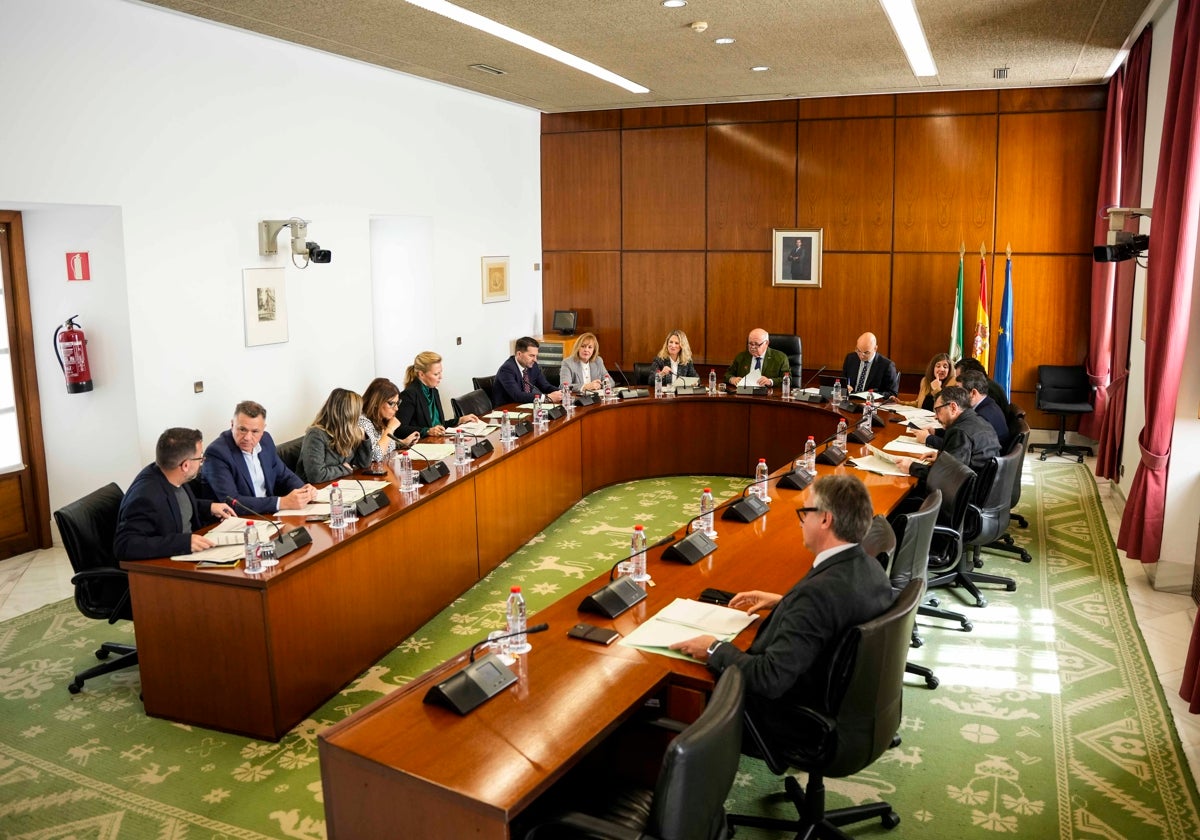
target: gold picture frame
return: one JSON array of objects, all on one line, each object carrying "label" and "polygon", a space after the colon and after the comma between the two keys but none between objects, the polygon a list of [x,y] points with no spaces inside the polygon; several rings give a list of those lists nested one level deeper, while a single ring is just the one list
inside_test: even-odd
[{"label": "gold picture frame", "polygon": [[505,256],[486,256],[481,259],[482,267],[482,300],[484,304],[510,300],[509,285],[509,258]]}]

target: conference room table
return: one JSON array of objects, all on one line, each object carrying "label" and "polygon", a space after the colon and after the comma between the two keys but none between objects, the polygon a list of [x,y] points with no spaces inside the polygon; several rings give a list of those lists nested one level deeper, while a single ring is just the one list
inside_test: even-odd
[{"label": "conference room table", "polygon": [[[777,486],[810,430],[819,442],[835,427],[839,415],[823,407],[744,397],[649,399],[579,415],[587,438],[590,426],[618,431],[623,468],[608,463],[591,466],[613,480],[640,477],[639,465],[652,456],[646,445],[675,411],[696,411],[716,422],[734,407],[756,417],[768,410],[779,425],[746,429],[759,442],[744,453],[732,426],[723,437],[681,434],[677,426],[669,439],[700,438],[708,457],[692,456],[680,473],[722,472],[717,460],[730,457],[726,444],[736,452],[733,474],[745,474],[759,449],[771,440],[788,450],[767,485],[771,501],[766,515],[746,524],[718,519],[717,550],[693,566],[664,560],[667,545],[647,552],[651,580],[646,599],[613,619],[578,611],[583,598],[608,583],[608,571],[531,616],[530,623],[548,622],[549,631],[529,637],[534,648],[513,666],[520,680],[464,716],[422,701],[427,691],[467,664],[466,651],[323,732],[319,738],[327,833],[331,840],[395,836],[400,825],[406,838],[482,837],[508,838],[510,823],[653,697],[672,718],[690,720],[698,716],[714,678],[703,665],[618,644],[605,647],[568,637],[566,631],[580,621],[611,628],[625,636],[678,597],[696,599],[703,589],[787,591],[810,569],[813,557],[803,545],[796,509],[810,503],[812,489],[790,490]],[[852,471],[866,482],[877,514],[892,511],[914,483],[912,479],[866,473],[845,466],[818,466],[818,476]],[[904,432],[903,427],[890,423],[875,432],[877,447]],[[747,648],[758,626],[755,621],[733,641]],[[644,423],[654,431],[646,435],[637,431]],[[858,455],[861,447],[850,444],[850,455]]]},{"label": "conference room table", "polygon": [[[386,507],[337,532],[320,523],[306,523],[312,541],[260,575],[250,577],[240,568],[197,569],[194,564],[166,559],[122,562],[129,575],[145,710],[149,715],[268,740],[279,739],[586,494],[615,482],[678,474],[751,475],[760,456],[774,469],[790,465],[808,434],[820,441],[833,434],[840,415],[825,406],[781,401],[778,397],[722,395],[638,399],[619,404],[582,407],[505,447],[493,432],[495,451],[410,494],[402,494],[389,470]],[[904,492],[909,480],[867,476],[885,510]],[[799,530],[773,513],[749,529],[767,529],[799,547]],[[645,673],[638,662],[610,653],[601,658],[608,668]],[[736,588],[742,578],[713,560],[730,577],[725,588]],[[645,613],[643,608],[618,621],[618,630]],[[697,685],[705,685],[702,669],[693,669]],[[283,517],[284,529],[296,528],[296,520]],[[779,548],[763,546],[765,561]],[[528,660],[536,675],[539,655]]]}]

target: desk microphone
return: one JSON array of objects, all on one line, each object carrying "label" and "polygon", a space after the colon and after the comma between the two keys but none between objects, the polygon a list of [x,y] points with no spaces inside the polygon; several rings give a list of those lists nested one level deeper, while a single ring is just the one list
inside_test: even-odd
[{"label": "desk microphone", "polygon": [[549,629],[549,623],[541,623],[530,627],[523,631],[506,633],[502,635],[482,640],[476,643],[471,647],[470,652],[469,661],[474,663],[477,650],[482,645],[523,634],[528,635],[543,632]]},{"label": "desk microphone", "polygon": [[822,373],[827,369],[827,365],[823,365],[816,373],[812,375],[808,381],[802,386],[802,390],[807,389],[819,376]]},{"label": "desk microphone", "polygon": [[365,486],[354,474],[345,477],[352,480],[358,484],[360,492],[360,498],[354,502],[355,512],[361,517],[374,512],[390,504],[390,500],[382,489],[369,494],[365,490]]},{"label": "desk microphone", "polygon": [[[475,662],[475,649],[488,640],[483,640],[471,648],[470,661],[466,666],[445,680],[431,687],[423,698],[423,703],[443,706],[461,715],[465,715],[509,686],[517,682],[518,678],[495,653],[491,653]],[[525,629],[526,634],[537,633],[547,630],[549,625],[544,623]],[[518,634],[510,633],[495,638],[501,639]]]},{"label": "desk microphone", "polygon": [[807,382],[800,386],[799,390],[793,392],[793,399],[806,402],[812,402],[819,403],[824,402],[824,398],[819,394],[811,395],[805,392],[827,367],[824,364],[817,372],[813,374]]},{"label": "desk microphone", "polygon": [[747,496],[746,494],[752,487],[769,482],[773,478],[769,475],[767,478],[755,480],[744,487],[742,493],[725,511],[722,515],[722,520],[731,520],[746,523],[752,522],[766,513],[768,509],[766,502],[757,496]]},{"label": "desk microphone", "polygon": [[444,462],[440,460],[436,461],[420,452],[417,448],[415,444],[409,447],[409,451],[414,453],[419,457],[426,462],[427,466],[423,469],[418,471],[417,476],[421,483],[429,484],[449,475],[449,469]]},{"label": "desk microphone", "polygon": [[300,526],[284,534],[279,523],[251,509],[233,497],[227,496],[224,502],[236,510],[240,508],[248,513],[252,518],[256,518],[269,523],[276,529],[276,535],[272,540],[275,544],[275,555],[277,560],[296,550],[301,547],[311,543],[312,539],[306,528]]},{"label": "desk microphone", "polygon": [[494,447],[490,440],[485,436],[479,435],[464,429],[465,430],[456,430],[456,433],[466,435],[472,438],[476,442],[467,449],[472,458],[479,458],[494,451]]}]

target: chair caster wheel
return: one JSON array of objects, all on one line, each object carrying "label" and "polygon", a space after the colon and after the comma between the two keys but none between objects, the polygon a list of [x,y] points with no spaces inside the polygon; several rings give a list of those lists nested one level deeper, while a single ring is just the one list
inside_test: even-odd
[{"label": "chair caster wheel", "polygon": [[978,597],[976,601],[976,607],[982,608],[987,606],[988,602],[986,598],[982,597]]},{"label": "chair caster wheel", "polygon": [[1082,455],[1078,456],[1077,463],[1082,464],[1084,463],[1084,458]]},{"label": "chair caster wheel", "polygon": [[1022,551],[1020,554],[1021,561],[1027,563],[1031,563],[1032,559],[1032,555],[1026,551]]},{"label": "chair caster wheel", "polygon": [[1044,461],[1045,461],[1047,457],[1047,453],[1043,452],[1039,457],[1039,460]]},{"label": "chair caster wheel", "polygon": [[912,639],[910,643],[910,648],[919,648],[924,645],[924,641],[921,637],[917,637]]},{"label": "chair caster wheel", "polygon": [[962,630],[965,632],[971,632],[973,629],[973,623],[968,621],[962,624]]},{"label": "chair caster wheel", "polygon": [[935,608],[939,606],[939,599],[935,597],[928,598],[927,604]]},{"label": "chair caster wheel", "polygon": [[936,676],[929,676],[926,680],[927,687],[932,690],[937,688],[940,682]]},{"label": "chair caster wheel", "polygon": [[881,823],[886,829],[891,830],[900,824],[900,817],[895,811],[890,811],[881,817]]},{"label": "chair caster wheel", "polygon": [[80,693],[83,684],[77,681],[68,685],[68,691],[73,695]]},{"label": "chair caster wheel", "polygon": [[1009,582],[1006,586],[1006,591],[1012,592],[1017,590],[1017,585],[1015,581]]},{"label": "chair caster wheel", "polygon": [[106,660],[110,655],[108,650],[104,649],[100,649],[95,652],[96,658],[100,660]]}]

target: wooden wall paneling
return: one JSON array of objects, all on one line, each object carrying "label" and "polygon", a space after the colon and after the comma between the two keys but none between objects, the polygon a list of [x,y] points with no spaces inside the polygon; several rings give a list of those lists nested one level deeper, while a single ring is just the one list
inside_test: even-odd
[{"label": "wooden wall paneling", "polygon": [[592,111],[557,113],[542,113],[541,124],[543,134],[570,132],[611,130],[621,128],[621,111],[605,110]]},{"label": "wooden wall paneling", "polygon": [[1093,221],[1095,217],[1105,114],[1101,111],[1054,112],[1002,115],[999,119],[999,142],[996,217],[996,249],[1003,250],[1010,241],[1014,249],[1029,253],[1063,253],[1090,254],[1093,244]]},{"label": "wooden wall paneling", "polygon": [[798,100],[790,99],[752,102],[720,103],[706,105],[707,121],[711,124],[763,122],[796,121],[798,112]]},{"label": "wooden wall paneling", "polygon": [[650,362],[661,347],[667,333],[674,329],[682,329],[688,338],[694,357],[698,360],[705,358],[705,278],[706,260],[703,251],[691,252],[627,252],[623,254],[621,271],[623,358],[629,367],[635,362]]},{"label": "wooden wall paneling", "polygon": [[796,318],[797,330],[803,342],[805,368],[815,371],[824,364],[829,367],[828,373],[839,370],[846,355],[854,349],[857,337],[866,331],[875,332],[882,353],[890,358],[891,330],[889,319],[891,291],[891,258],[889,254],[867,254],[827,253],[824,258],[822,287],[818,289],[796,289]]},{"label": "wooden wall paneling", "polygon": [[578,333],[591,332],[596,333],[603,359],[610,367],[621,363],[621,254],[617,251],[600,252],[552,252],[543,254],[543,324],[550,324],[554,309],[574,309],[579,311]]},{"label": "wooden wall paneling", "polygon": [[828,97],[799,100],[799,120],[816,119],[831,119],[857,117],[890,117],[895,115],[896,103],[896,96],[892,94],[840,97]]},{"label": "wooden wall paneling", "polygon": [[748,332],[759,327],[775,333],[794,334],[796,289],[771,286],[771,253],[711,253],[707,255],[706,295],[707,299],[705,361],[725,365],[746,347]]},{"label": "wooden wall paneling", "polygon": [[996,147],[997,117],[993,115],[896,119],[896,165],[894,249],[898,252],[957,251],[964,240],[968,252],[978,252],[980,242],[986,242],[990,252],[993,239],[993,215],[996,172]]},{"label": "wooden wall paneling", "polygon": [[547,134],[542,135],[542,242],[544,250],[600,250],[620,248],[620,131]]},{"label": "wooden wall paneling", "polygon": [[[888,355],[902,372],[923,372],[930,358],[937,353],[949,351],[952,315],[955,300],[958,265],[958,254],[898,254],[893,256],[893,275],[890,347],[892,352]],[[973,324],[975,302],[978,296],[979,259],[968,251],[964,264],[964,305],[971,314],[967,320]]]},{"label": "wooden wall paneling", "polygon": [[1001,113],[1061,110],[1107,110],[1107,85],[1100,85],[1004,89],[999,92],[999,109]]},{"label": "wooden wall paneling", "polygon": [[712,126],[708,128],[707,192],[708,250],[760,250],[769,254],[772,246],[771,231],[776,228],[789,228],[794,225],[796,206],[796,153],[797,123],[758,123]]},{"label": "wooden wall paneling", "polygon": [[998,106],[998,92],[994,90],[965,90],[959,91],[900,94],[896,95],[896,116],[936,116],[990,113],[996,113]]},{"label": "wooden wall paneling", "polygon": [[824,251],[890,251],[892,244],[892,227],[895,121],[889,118],[809,121],[799,123],[797,190],[797,228],[824,228]]},{"label": "wooden wall paneling", "polygon": [[689,105],[685,106],[655,107],[625,109],[621,111],[621,127],[626,128],[643,128],[690,125],[704,125],[706,121],[706,107],[702,105]]},{"label": "wooden wall paneling", "polygon": [[705,193],[706,171],[705,151],[706,131],[704,127],[685,127],[623,131],[621,147],[622,171],[622,247],[626,250],[702,250],[705,246]]}]

